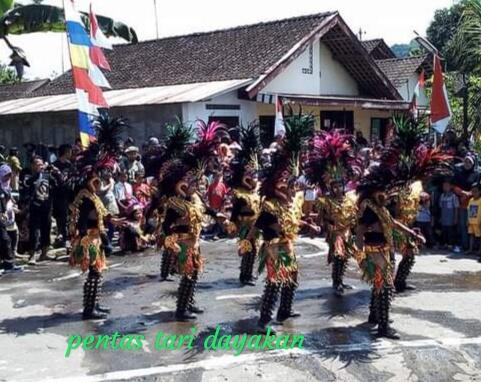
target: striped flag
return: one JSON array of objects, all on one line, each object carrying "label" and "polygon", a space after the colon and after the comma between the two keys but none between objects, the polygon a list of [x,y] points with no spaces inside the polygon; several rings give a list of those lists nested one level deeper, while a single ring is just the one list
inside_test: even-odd
[{"label": "striped flag", "polygon": [[95,140],[95,130],[93,126],[93,121],[100,113],[99,109],[108,108],[109,106],[103,94],[102,87],[110,88],[110,85],[100,69],[101,68],[111,70],[99,45],[105,46],[104,42],[98,43],[105,37],[100,30],[95,16],[91,11],[90,20],[92,27],[95,31],[91,32],[96,38],[92,38],[87,32],[79,14],[75,9],[74,0],[64,0],[66,27],[68,39],[70,56],[72,65],[72,77],[76,92],[78,104],[78,120],[81,140],[84,147],[88,146],[91,142]]},{"label": "striped flag", "polygon": [[437,55],[434,55],[434,71],[432,89],[431,102],[430,106],[431,110],[431,119],[432,127],[437,131],[442,134],[445,130],[452,116],[446,89],[444,82],[442,69],[440,59]]}]

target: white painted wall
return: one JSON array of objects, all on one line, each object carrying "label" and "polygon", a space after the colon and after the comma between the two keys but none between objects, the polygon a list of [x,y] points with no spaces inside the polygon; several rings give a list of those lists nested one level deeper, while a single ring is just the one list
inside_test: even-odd
[{"label": "white painted wall", "polygon": [[[182,109],[183,121],[185,122],[194,123],[198,118],[208,122],[209,116],[218,116],[239,117],[240,122],[246,124],[256,119],[257,117],[256,102],[252,101],[238,100],[237,90],[236,90],[203,102],[189,103],[182,104]],[[205,108],[207,104],[238,105],[240,105],[240,110],[209,110]]]},{"label": "white painted wall", "polygon": [[350,76],[345,68],[337,61],[333,59],[332,54],[328,47],[320,42],[320,95],[330,95],[355,96],[359,95],[359,90],[356,81]]},{"label": "white painted wall", "polygon": [[312,46],[312,71],[311,68],[311,55],[309,47],[282,72],[263,89],[261,93],[275,94],[280,93],[306,95],[337,95],[354,96],[359,94],[358,88],[354,79],[352,79],[343,66],[332,58],[332,52],[321,42],[317,41]]},{"label": "white painted wall", "polygon": [[[405,101],[410,102],[412,101],[414,90],[417,84],[419,75],[417,73],[413,73],[411,77],[409,78],[407,82],[401,85],[397,89],[398,91]],[[418,105],[422,107],[426,107],[429,105],[429,101],[425,94],[422,92],[418,100]]]}]

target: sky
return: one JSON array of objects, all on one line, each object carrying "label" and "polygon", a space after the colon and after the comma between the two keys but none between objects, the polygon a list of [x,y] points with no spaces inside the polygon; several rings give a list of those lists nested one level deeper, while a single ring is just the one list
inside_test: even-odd
[{"label": "sky", "polygon": [[[322,12],[337,10],[354,32],[363,31],[363,39],[383,37],[390,46],[396,43],[409,43],[414,37],[414,30],[424,35],[436,9],[447,7],[453,4],[453,0],[331,0],[240,0],[236,1],[222,0],[81,0],[74,0],[79,10],[87,11],[90,3],[92,1],[95,12],[125,22],[136,30],[140,40],[156,39],[155,2],[157,9],[159,36],[163,37],[225,28],[234,26]],[[63,69],[68,69],[68,56],[65,48],[66,42],[65,35],[58,33],[39,33],[26,36],[12,36],[11,41],[14,45],[23,48],[32,66],[26,70],[26,79],[51,77],[61,73]],[[9,51],[0,39],[0,62],[7,63]],[[62,0],[44,0],[48,4],[62,5]],[[19,0],[25,4],[29,0]]]}]

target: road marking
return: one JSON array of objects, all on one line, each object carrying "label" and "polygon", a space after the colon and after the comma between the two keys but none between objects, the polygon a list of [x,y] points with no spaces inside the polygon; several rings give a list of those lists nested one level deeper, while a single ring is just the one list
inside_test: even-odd
[{"label": "road marking", "polygon": [[231,294],[233,295],[226,295],[218,296],[217,295],[216,300],[238,299],[246,299],[255,297],[259,297],[262,295],[258,294],[247,294],[237,295]]},{"label": "road marking", "polygon": [[62,281],[78,277],[83,273],[80,272],[74,272],[65,276],[54,278],[51,280],[55,282],[59,281]]},{"label": "road marking", "polygon": [[302,258],[310,258],[319,257],[323,255],[324,254],[326,253],[322,252],[319,252],[317,253],[304,255],[300,255],[297,257]]},{"label": "road marking", "polygon": [[408,341],[395,341],[382,340],[378,342],[370,342],[355,344],[326,346],[317,351],[312,351],[301,349],[278,350],[261,353],[254,353],[242,354],[238,356],[230,355],[224,355],[190,363],[182,363],[165,366],[109,372],[102,374],[63,378],[55,379],[49,378],[39,382],[102,382],[112,380],[126,380],[162,374],[173,373],[200,368],[206,370],[219,370],[233,365],[254,362],[264,361],[274,357],[285,356],[303,356],[336,352],[340,353],[347,352],[382,350],[391,350],[406,347],[411,348],[422,347],[457,347],[461,345],[481,345],[481,337],[476,337],[472,338],[459,338],[427,339]]}]

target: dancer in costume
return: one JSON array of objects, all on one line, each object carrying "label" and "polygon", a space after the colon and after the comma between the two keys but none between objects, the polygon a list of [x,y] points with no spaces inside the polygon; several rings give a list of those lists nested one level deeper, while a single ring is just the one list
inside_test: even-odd
[{"label": "dancer in costume", "polygon": [[177,298],[175,318],[182,321],[196,318],[195,314],[204,312],[195,305],[195,289],[199,274],[203,271],[203,259],[201,255],[199,242],[204,215],[206,210],[202,201],[197,193],[200,180],[209,164],[214,158],[218,135],[221,131],[220,124],[214,123],[208,125],[199,124],[197,141],[189,147],[181,158],[173,159],[163,167],[159,184],[163,194],[166,198],[164,205],[164,216],[162,227],[164,237],[163,244],[164,248],[176,257],[177,270],[181,277]]},{"label": "dancer in costume", "polygon": [[267,276],[261,305],[260,318],[257,324],[260,330],[265,331],[267,326],[272,319],[273,311],[280,291],[281,299],[276,319],[281,322],[291,317],[300,316],[292,308],[295,292],[298,286],[298,268],[296,256],[294,250],[294,243],[301,225],[306,224],[301,220],[303,200],[302,192],[297,192],[296,182],[299,175],[299,163],[301,151],[312,133],[314,125],[314,116],[298,114],[289,116],[285,118],[286,133],[281,144],[271,158],[271,163],[265,172],[260,191],[263,198],[258,219],[247,238],[251,242],[260,231],[264,240],[259,253],[259,273],[267,269]]},{"label": "dancer in costume", "polygon": [[348,260],[354,253],[354,241],[352,231],[356,225],[357,215],[357,198],[355,192],[346,193],[345,189],[348,179],[356,173],[361,173],[361,161],[357,158],[351,145],[354,137],[334,130],[329,132],[323,131],[318,133],[311,139],[306,157],[306,162],[304,168],[307,180],[322,189],[324,194],[318,201],[319,221],[326,229],[326,240],[329,246],[328,263],[332,265],[332,276],[333,288],[338,296],[342,296],[345,288],[350,289],[342,280],[347,267]]},{"label": "dancer in costume", "polygon": [[165,216],[168,193],[162,189],[162,181],[164,173],[174,159],[181,157],[185,151],[188,144],[193,138],[193,130],[190,126],[186,125],[178,118],[174,123],[165,125],[166,135],[162,146],[162,151],[159,151],[157,157],[151,157],[151,166],[153,170],[158,178],[159,184],[157,191],[154,196],[146,215],[148,217],[152,215],[155,209],[158,216],[158,225],[156,231],[156,236],[158,240],[158,248],[162,250],[160,266],[160,281],[172,281],[168,276],[175,273],[176,266],[175,261],[176,257],[174,253],[164,246],[165,234],[162,229]]},{"label": "dancer in costume", "polygon": [[[405,226],[409,227],[413,226],[419,209],[420,197],[423,191],[422,182],[428,181],[434,176],[448,176],[452,174],[452,156],[427,146],[425,139],[428,134],[427,128],[423,123],[412,118],[402,117],[404,118],[394,118],[396,133],[394,140],[383,150],[381,162],[393,169],[396,174],[397,182],[400,186],[396,188],[391,196],[391,211],[394,217]],[[397,293],[416,288],[406,282],[415,262],[415,257],[419,252],[419,245],[418,241],[398,230],[394,231],[394,243],[396,248],[402,255],[402,259],[398,266],[394,283]]]},{"label": "dancer in costume", "polygon": [[418,241],[422,242],[424,238],[394,219],[386,207],[387,195],[394,185],[396,177],[392,171],[387,168],[383,162],[380,166],[372,167],[369,174],[363,178],[357,190],[359,194],[359,202],[358,223],[356,232],[357,260],[363,273],[363,279],[372,285],[372,292],[369,319],[369,323],[378,324],[378,336],[399,340],[399,334],[390,326],[389,314],[393,293],[393,275],[394,271],[393,266],[394,247],[393,230],[398,230]]},{"label": "dancer in costume", "polygon": [[255,279],[253,275],[253,270],[259,246],[258,237],[253,237],[248,241],[247,236],[255,222],[259,214],[260,208],[260,198],[258,186],[259,158],[260,149],[259,128],[257,124],[251,124],[246,127],[241,127],[240,132],[240,144],[241,148],[234,160],[230,162],[228,171],[227,184],[232,190],[233,195],[232,202],[232,213],[229,222],[225,223],[226,230],[230,236],[237,235],[239,239],[238,246],[238,253],[241,258],[240,276],[239,277],[241,284],[255,286]]},{"label": "dancer in costume", "polygon": [[101,291],[102,273],[106,268],[106,252],[112,251],[108,238],[105,224],[109,221],[113,224],[121,224],[121,220],[111,217],[98,196],[101,185],[101,180],[99,176],[100,171],[107,169],[113,171],[117,164],[116,155],[120,152],[121,134],[126,126],[125,121],[119,118],[113,119],[106,117],[101,117],[96,122],[97,142],[90,145],[88,149],[81,153],[76,162],[76,174],[74,180],[77,192],[74,200],[70,207],[71,212],[70,231],[72,250],[70,257],[70,266],[80,266],[82,272],[88,272],[87,278],[84,284],[83,311],[83,319],[99,319],[106,318],[109,311],[108,307],[99,305],[98,301]]}]

